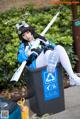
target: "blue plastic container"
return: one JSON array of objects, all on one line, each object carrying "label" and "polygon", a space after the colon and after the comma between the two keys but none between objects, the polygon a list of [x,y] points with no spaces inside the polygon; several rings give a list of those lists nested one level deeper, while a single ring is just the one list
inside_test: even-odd
[{"label": "blue plastic container", "polygon": [[19,106],[18,107],[17,103],[10,100],[8,100],[2,97],[0,97],[0,119],[21,119],[21,110]]}]

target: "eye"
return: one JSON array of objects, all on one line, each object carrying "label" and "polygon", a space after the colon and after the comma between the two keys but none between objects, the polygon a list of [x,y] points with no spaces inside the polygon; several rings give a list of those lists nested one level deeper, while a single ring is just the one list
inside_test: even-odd
[{"label": "eye", "polygon": [[26,35],[22,34],[22,38],[23,37]]},{"label": "eye", "polygon": [[26,32],[21,35],[24,36],[27,34],[27,33]]}]

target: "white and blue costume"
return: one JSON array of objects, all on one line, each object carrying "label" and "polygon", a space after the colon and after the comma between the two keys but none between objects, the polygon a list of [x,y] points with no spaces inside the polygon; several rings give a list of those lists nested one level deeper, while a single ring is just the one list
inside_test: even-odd
[{"label": "white and blue costume", "polygon": [[22,34],[28,31],[32,33],[30,34],[33,34],[34,37],[35,33],[33,29],[27,24],[24,21],[20,24],[16,24],[17,31],[19,36],[19,39],[22,41],[19,47],[18,54],[18,61],[21,63],[26,60],[27,62],[27,67],[28,65],[31,69],[35,69],[43,66],[48,65],[48,67],[50,66],[49,63],[50,65],[49,61],[51,62],[52,68],[53,70],[55,67],[54,62],[56,65],[59,61],[61,64],[68,74],[69,75],[70,85],[80,85],[80,78],[76,75],[74,73],[72,69],[72,67],[68,56],[65,50],[62,46],[53,44],[48,41],[43,37],[39,35],[38,38],[33,40],[29,42],[23,39]]},{"label": "white and blue costume", "polygon": [[44,38],[45,37],[40,36],[40,37],[30,42],[27,42],[26,46],[24,42],[21,42],[20,47],[19,45],[18,56],[18,61],[21,63],[26,60],[27,62],[27,64],[29,67],[34,69],[37,68],[47,65],[48,61],[49,54],[50,54],[53,49],[54,51],[55,44],[50,43],[49,41]]}]

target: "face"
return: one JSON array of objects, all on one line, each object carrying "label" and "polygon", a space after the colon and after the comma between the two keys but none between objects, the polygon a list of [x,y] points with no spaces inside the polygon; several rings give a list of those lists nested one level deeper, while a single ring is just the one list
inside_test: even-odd
[{"label": "face", "polygon": [[22,35],[23,39],[27,40],[28,41],[32,41],[33,39],[33,34],[32,36],[31,32],[28,31],[23,34]]}]

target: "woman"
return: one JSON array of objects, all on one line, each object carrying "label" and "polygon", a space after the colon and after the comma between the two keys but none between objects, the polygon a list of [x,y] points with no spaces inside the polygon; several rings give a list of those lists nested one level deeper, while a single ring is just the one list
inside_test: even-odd
[{"label": "woman", "polygon": [[18,52],[18,61],[21,62],[25,61],[26,60],[29,67],[34,69],[37,68],[47,65],[47,69],[49,73],[50,72],[54,71],[55,68],[58,62],[60,62],[68,74],[69,75],[70,85],[80,85],[80,78],[76,75],[74,73],[72,69],[70,61],[68,56],[65,50],[62,46],[58,45],[55,45],[51,43],[43,37],[35,33],[35,30],[33,28],[23,21],[21,24],[17,24],[16,26],[19,38],[21,41]]}]

